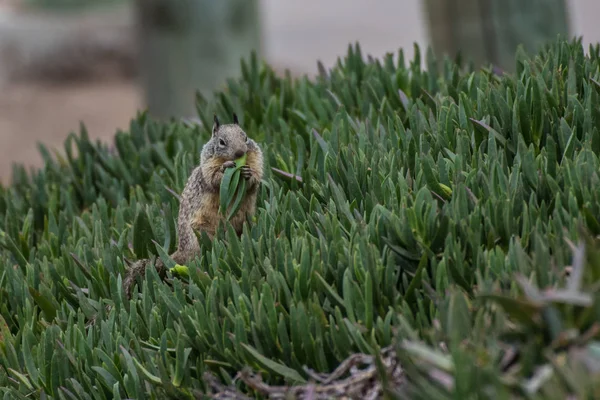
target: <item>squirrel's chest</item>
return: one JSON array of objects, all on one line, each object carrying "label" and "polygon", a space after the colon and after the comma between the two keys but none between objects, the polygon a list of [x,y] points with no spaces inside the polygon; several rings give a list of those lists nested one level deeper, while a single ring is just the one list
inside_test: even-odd
[{"label": "squirrel's chest", "polygon": [[192,219],[199,223],[205,223],[217,218],[218,214],[218,210],[220,205],[218,193],[209,193],[204,196],[200,198],[196,205],[195,210],[193,210],[193,215]]}]

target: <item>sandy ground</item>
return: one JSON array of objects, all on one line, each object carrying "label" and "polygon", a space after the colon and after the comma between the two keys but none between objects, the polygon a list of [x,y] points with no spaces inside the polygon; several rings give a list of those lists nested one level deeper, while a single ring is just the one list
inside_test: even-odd
[{"label": "sandy ground", "polygon": [[134,82],[121,81],[105,82],[83,85],[55,86],[36,84],[13,84],[4,88],[0,97],[0,139],[0,178],[3,183],[8,183],[12,172],[12,164],[16,162],[35,167],[42,165],[36,142],[42,142],[50,148],[62,149],[63,142],[70,131],[78,131],[80,121],[84,122],[91,137],[109,140],[118,128],[127,129],[130,120],[141,105],[141,97]]}]

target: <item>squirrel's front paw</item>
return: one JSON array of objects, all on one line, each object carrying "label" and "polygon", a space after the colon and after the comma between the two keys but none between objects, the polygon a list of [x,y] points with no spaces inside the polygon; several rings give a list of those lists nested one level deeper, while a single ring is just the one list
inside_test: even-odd
[{"label": "squirrel's front paw", "polygon": [[242,177],[246,179],[250,179],[252,177],[253,173],[252,169],[247,165],[245,165],[241,167],[241,173]]},{"label": "squirrel's front paw", "polygon": [[236,165],[234,161],[227,161],[223,163],[221,167],[222,171],[224,171],[228,168],[232,168],[237,166]]}]

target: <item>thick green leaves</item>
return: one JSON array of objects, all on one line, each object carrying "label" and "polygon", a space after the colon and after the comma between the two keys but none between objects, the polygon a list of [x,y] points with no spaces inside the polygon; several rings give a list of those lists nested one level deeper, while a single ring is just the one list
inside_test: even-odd
[{"label": "thick green leaves", "polygon": [[235,161],[236,165],[235,168],[227,168],[224,173],[221,183],[220,190],[220,212],[224,214],[226,213],[227,220],[231,219],[232,216],[236,214],[246,193],[246,180],[241,177],[241,169],[246,163],[247,154],[243,154],[245,155]]},{"label": "thick green leaves", "polygon": [[[242,78],[230,80],[211,104],[198,95],[198,123],[157,122],[140,113],[126,131],[115,134],[114,147],[92,141],[84,128],[67,138],[63,155],[40,148],[45,168],[29,173],[17,165],[12,185],[0,189],[0,366],[0,394],[5,398],[47,397],[71,399],[198,398],[212,380],[257,395],[240,382],[245,366],[260,371],[265,385],[304,383],[306,366],[323,378],[356,352],[368,352],[397,343],[407,398],[522,398],[524,390],[532,397],[590,397],[596,385],[597,333],[600,263],[595,236],[600,230],[600,134],[599,47],[584,53],[579,43],[555,42],[535,57],[518,54],[519,75],[498,73],[428,56],[423,71],[418,50],[406,66],[403,53],[386,55],[382,61],[364,59],[358,45],[316,80],[282,78],[255,57],[242,62]],[[198,256],[179,265],[170,257],[177,242],[176,222],[181,192],[208,136],[213,112],[227,117],[237,112],[244,128],[262,147],[265,160],[263,182],[258,191],[257,211],[239,236],[223,223],[212,241],[202,232]],[[166,280],[153,268],[147,268],[137,297],[127,302],[121,287],[129,263],[157,254],[171,271]],[[239,209],[246,186],[240,163],[224,172],[219,208],[226,220]],[[375,357],[380,373],[387,359]]]},{"label": "thick green leaves", "polygon": [[279,363],[273,361],[263,356],[257,351],[252,347],[242,343],[243,348],[249,353],[252,358],[263,367],[274,373],[278,374],[288,379],[293,383],[302,383],[306,381],[298,372]]}]

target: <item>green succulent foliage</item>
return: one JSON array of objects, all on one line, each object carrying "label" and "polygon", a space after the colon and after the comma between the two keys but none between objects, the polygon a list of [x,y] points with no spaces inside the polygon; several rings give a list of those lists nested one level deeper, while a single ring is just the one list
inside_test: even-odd
[{"label": "green succulent foliage", "polygon": [[[52,154],[41,145],[45,168],[28,172],[16,166],[12,185],[0,189],[0,355],[0,392],[5,398],[92,399],[194,398],[206,390],[203,374],[210,371],[227,385],[245,365],[261,372],[269,384],[298,384],[309,380],[303,366],[328,373],[354,352],[370,353],[396,342],[409,382],[398,394],[416,398],[565,398],[570,394],[592,399],[598,391],[598,342],[600,257],[594,237],[600,234],[600,46],[592,46],[586,54],[579,41],[551,43],[535,56],[517,53],[517,74],[499,76],[490,69],[473,71],[456,60],[435,60],[429,50],[422,70],[420,49],[415,46],[415,58],[407,63],[401,50],[380,60],[365,59],[358,45],[350,46],[345,57],[314,80],[280,77],[254,57],[242,62],[242,78],[231,80],[210,104],[197,95],[198,125],[190,126],[179,121],[155,122],[142,112],[133,119],[128,132],[116,132],[114,146],[91,142],[84,127],[65,141],[64,152]],[[153,268],[148,268],[143,284],[128,301],[120,286],[128,260],[168,255],[176,248],[178,197],[209,135],[213,113],[225,119],[234,112],[249,135],[261,145],[267,166],[255,218],[239,239],[229,224],[224,222],[213,242],[200,234],[201,255],[188,264],[187,274],[162,282]],[[255,394],[239,383],[240,390]]]}]

